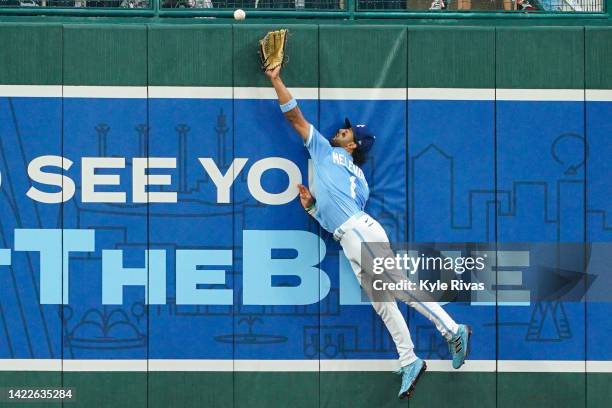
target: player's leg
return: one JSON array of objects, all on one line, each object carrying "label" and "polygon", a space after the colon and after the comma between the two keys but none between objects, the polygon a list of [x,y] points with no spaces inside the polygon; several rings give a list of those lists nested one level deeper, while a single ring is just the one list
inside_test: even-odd
[{"label": "player's leg", "polygon": [[405,296],[402,301],[406,302],[409,306],[413,308],[432,322],[440,333],[447,341],[451,340],[458,330],[459,326],[437,302],[420,302],[412,300]]},{"label": "player's leg", "polygon": [[431,321],[435,325],[437,329],[447,341],[449,345],[449,350],[451,354],[453,362],[453,367],[457,369],[461,367],[467,357],[469,350],[468,350],[471,331],[470,327],[462,324],[458,325],[438,303],[434,302],[421,302],[411,301],[407,303]]},{"label": "player's leg", "polygon": [[[405,366],[410,364],[418,358],[413,351],[414,347],[406,322],[394,299],[388,298],[389,301],[381,302],[371,302],[374,309],[381,318],[392,338],[396,347],[399,357],[400,365]],[[347,237],[348,239],[343,238],[342,243],[343,250],[350,262],[352,268],[359,283],[361,283],[361,277],[362,271],[358,261],[361,242]]]},{"label": "player's leg", "polygon": [[[387,301],[372,301],[372,306],[381,318],[392,337],[399,355],[399,359],[401,368],[396,373],[402,376],[402,381],[398,395],[400,399],[411,396],[417,383],[421,376],[427,368],[426,363],[415,355],[414,348],[406,322],[397,305],[396,300],[389,296]],[[350,262],[352,268],[360,284],[362,275],[361,260],[361,249],[362,237],[352,229],[342,236],[341,244],[344,252]]]},{"label": "player's leg", "polygon": [[[422,299],[416,299],[414,295],[407,291],[397,291],[393,293],[402,301],[412,307],[432,322],[440,333],[449,343],[449,349],[453,358],[453,367],[458,368],[463,364],[468,352],[468,345],[471,334],[471,329],[465,325],[458,325],[442,307],[436,302],[423,302]],[[363,242],[387,243],[389,241],[385,231],[377,221],[370,217],[366,222],[359,223],[355,229],[356,233],[360,236]]]},{"label": "player's leg", "polygon": [[[393,294],[400,297],[399,299],[415,309],[431,321],[446,340],[450,340],[457,331],[458,326],[450,316],[435,302],[421,302],[417,300],[415,296],[407,291],[397,291]],[[357,234],[361,235],[362,241],[376,243],[388,243],[389,241],[384,228],[374,219],[370,217],[370,221],[359,225],[355,229]],[[394,256],[391,252],[386,256]]]}]

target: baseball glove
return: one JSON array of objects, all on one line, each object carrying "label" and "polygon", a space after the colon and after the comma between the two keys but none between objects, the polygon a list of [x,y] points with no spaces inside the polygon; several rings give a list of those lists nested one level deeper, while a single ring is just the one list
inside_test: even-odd
[{"label": "baseball glove", "polygon": [[285,49],[288,36],[288,29],[281,29],[274,31],[268,32],[263,39],[259,40],[259,53],[262,69],[265,71],[272,70],[279,66],[282,66],[285,62]]}]

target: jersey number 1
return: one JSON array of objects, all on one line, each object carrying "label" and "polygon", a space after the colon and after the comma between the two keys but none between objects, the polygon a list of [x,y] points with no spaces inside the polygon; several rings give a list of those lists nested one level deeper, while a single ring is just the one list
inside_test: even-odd
[{"label": "jersey number 1", "polygon": [[351,176],[349,179],[351,184],[350,185],[350,193],[352,198],[356,198],[356,178],[355,176]]}]

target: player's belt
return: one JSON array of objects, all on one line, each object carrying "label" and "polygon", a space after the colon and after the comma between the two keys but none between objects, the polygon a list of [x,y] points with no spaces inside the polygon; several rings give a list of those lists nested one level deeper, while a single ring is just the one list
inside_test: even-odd
[{"label": "player's belt", "polygon": [[360,219],[364,216],[368,216],[365,212],[361,211],[352,216],[335,230],[334,231],[333,236],[336,241],[340,241],[345,234],[355,227],[359,219]]}]

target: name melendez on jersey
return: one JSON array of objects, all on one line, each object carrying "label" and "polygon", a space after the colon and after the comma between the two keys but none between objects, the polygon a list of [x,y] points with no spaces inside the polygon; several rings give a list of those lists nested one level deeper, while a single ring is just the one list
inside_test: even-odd
[{"label": "name melendez on jersey", "polygon": [[364,174],[360,167],[354,164],[353,161],[348,161],[345,155],[342,154],[335,151],[332,152],[333,163],[346,167],[349,171],[361,179],[365,180]]}]

